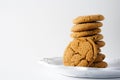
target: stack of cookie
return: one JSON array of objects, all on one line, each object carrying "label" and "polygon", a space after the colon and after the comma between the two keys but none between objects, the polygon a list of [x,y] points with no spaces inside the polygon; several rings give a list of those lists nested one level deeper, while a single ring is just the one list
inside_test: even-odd
[{"label": "stack of cookie", "polygon": [[103,68],[107,67],[107,63],[103,61],[105,57],[105,55],[101,53],[101,49],[99,49],[105,45],[105,43],[106,42],[102,41],[103,37],[103,35],[99,33],[101,32],[100,26],[101,28],[103,24],[100,22],[98,22],[104,20],[104,16],[100,15],[89,15],[87,16],[80,16],[73,20],[74,25],[75,24],[72,28],[73,29],[71,29],[73,33],[71,35],[72,38],[74,38],[73,41],[70,42],[64,53],[64,59],[63,57],[64,65],[69,66],[77,66],[92,67]]}]

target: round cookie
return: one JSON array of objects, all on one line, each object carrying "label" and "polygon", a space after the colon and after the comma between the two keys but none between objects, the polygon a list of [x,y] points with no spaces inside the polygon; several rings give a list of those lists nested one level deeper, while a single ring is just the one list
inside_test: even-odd
[{"label": "round cookie", "polygon": [[102,47],[105,46],[105,42],[103,41],[97,41],[95,42],[98,47]]},{"label": "round cookie", "polygon": [[89,23],[77,24],[72,27],[71,31],[74,32],[85,31],[95,29],[102,26],[103,24],[100,22],[92,22],[94,23]]},{"label": "round cookie", "polygon": [[83,37],[93,35],[97,34],[101,32],[101,29],[97,28],[97,29],[90,30],[88,31],[76,32],[72,33],[71,36],[74,37],[78,38],[79,37]]},{"label": "round cookie", "polygon": [[82,39],[75,39],[71,42],[70,43],[66,49],[64,53],[63,62],[65,66],[83,66],[87,67],[91,65],[96,58],[97,56],[97,52],[98,54],[97,48],[95,44],[90,38],[86,39],[84,38],[80,38]]},{"label": "round cookie", "polygon": [[103,39],[103,35],[101,34],[97,34],[95,35],[94,35],[86,37],[86,38],[90,38],[91,39],[95,42],[100,40]]},{"label": "round cookie", "polygon": [[80,16],[74,19],[73,22],[75,24],[83,23],[90,22],[100,21],[104,20],[104,16],[99,14],[97,15],[92,15]]},{"label": "round cookie", "polygon": [[105,59],[105,55],[101,53],[100,52],[97,56],[97,57],[94,62],[100,62],[104,60]]},{"label": "round cookie", "polygon": [[89,38],[93,40],[95,42],[100,40],[103,39],[103,35],[101,34],[97,34],[95,35],[83,37],[71,36],[73,38]]},{"label": "round cookie", "polygon": [[108,65],[106,62],[102,61],[100,62],[93,63],[89,66],[91,67],[102,68],[106,68]]}]

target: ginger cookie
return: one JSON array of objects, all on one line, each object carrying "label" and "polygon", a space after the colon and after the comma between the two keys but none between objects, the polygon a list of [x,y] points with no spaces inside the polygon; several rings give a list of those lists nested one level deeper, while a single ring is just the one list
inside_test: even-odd
[{"label": "ginger cookie", "polygon": [[95,42],[100,40],[103,39],[103,35],[101,34],[97,34],[95,35],[83,37],[71,36],[73,38],[89,38],[93,40]]},{"label": "ginger cookie", "polygon": [[105,68],[109,65],[105,62],[103,61],[99,62],[95,62],[90,65],[90,67],[101,68]]},{"label": "ginger cookie", "polygon": [[74,32],[85,31],[95,29],[102,26],[103,24],[100,22],[92,22],[94,23],[89,23],[77,24],[72,27],[71,31]]},{"label": "ginger cookie", "polygon": [[104,20],[104,16],[99,14],[97,15],[92,15],[80,16],[74,19],[73,22],[75,24],[83,23],[90,22],[100,21]]},{"label": "ginger cookie", "polygon": [[101,32],[101,29],[97,28],[97,29],[90,30],[88,31],[76,32],[72,33],[71,36],[74,37],[78,38],[79,37],[83,37],[93,35],[97,34]]},{"label": "ginger cookie", "polygon": [[103,41],[97,41],[95,42],[98,47],[102,47],[105,46],[105,42]]},{"label": "ginger cookie", "polygon": [[100,62],[104,60],[105,59],[105,55],[101,53],[100,52],[97,56],[97,57],[94,62]]},{"label": "ginger cookie", "polygon": [[86,38],[82,38],[80,39],[77,38],[75,39],[71,42],[70,43],[66,49],[64,53],[64,56],[63,61],[64,65],[69,66],[83,66],[87,67],[91,65],[96,58],[97,56],[98,51],[97,50],[96,44],[89,38],[85,39]]},{"label": "ginger cookie", "polygon": [[[103,35],[102,34],[96,34],[96,35],[88,36],[86,38],[89,38],[92,39],[95,42],[100,40],[103,39]],[[85,38],[85,37],[84,38]]]}]

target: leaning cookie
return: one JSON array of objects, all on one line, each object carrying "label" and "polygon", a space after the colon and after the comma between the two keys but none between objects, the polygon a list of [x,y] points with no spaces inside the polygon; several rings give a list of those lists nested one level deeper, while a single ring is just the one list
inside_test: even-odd
[{"label": "leaning cookie", "polygon": [[89,23],[77,24],[72,27],[71,31],[74,32],[85,31],[95,29],[102,26],[103,24],[100,22],[92,22],[94,23]]},{"label": "leaning cookie", "polygon": [[104,16],[99,14],[97,15],[92,15],[80,16],[74,19],[73,22],[75,24],[83,23],[90,22],[100,21],[104,20]]},{"label": "leaning cookie", "polygon": [[96,44],[90,39],[80,38],[82,39],[75,39],[71,42],[70,43],[66,49],[64,53],[64,55],[63,62],[65,66],[82,66],[87,67],[91,65],[96,58],[97,56],[98,51],[97,50]]},{"label": "leaning cookie", "polygon": [[72,33],[71,36],[74,37],[78,38],[79,37],[84,37],[93,35],[97,34],[101,32],[101,29],[97,28],[97,29],[87,31],[77,32]]},{"label": "leaning cookie", "polygon": [[102,61],[101,62],[97,62],[90,65],[89,67],[102,68],[106,68],[108,65],[106,62]]}]

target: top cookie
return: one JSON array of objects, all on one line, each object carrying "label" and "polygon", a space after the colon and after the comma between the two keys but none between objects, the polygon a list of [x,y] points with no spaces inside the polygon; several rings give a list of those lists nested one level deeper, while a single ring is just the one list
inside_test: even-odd
[{"label": "top cookie", "polygon": [[104,16],[99,14],[95,15],[80,16],[78,17],[73,20],[73,23],[76,24],[89,22],[101,21],[104,20]]}]

